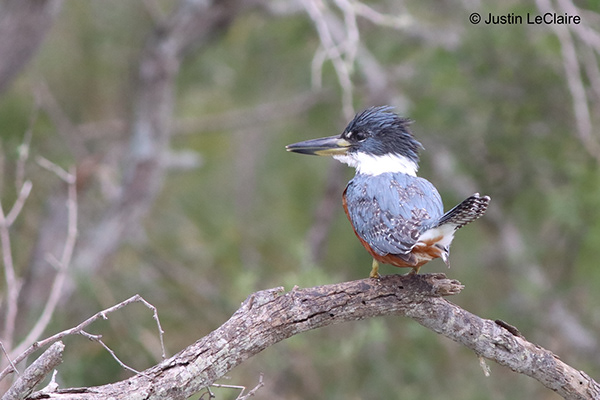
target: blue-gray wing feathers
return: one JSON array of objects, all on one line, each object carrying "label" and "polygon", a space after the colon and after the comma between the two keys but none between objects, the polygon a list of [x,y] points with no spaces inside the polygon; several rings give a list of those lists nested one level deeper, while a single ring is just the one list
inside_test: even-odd
[{"label": "blue-gray wing feathers", "polygon": [[424,179],[399,173],[385,173],[374,176],[366,176],[356,175],[347,186],[345,194],[347,207],[350,220],[357,234],[370,245],[374,252],[383,256],[387,254],[408,254],[416,244],[421,234],[426,230],[436,225],[443,213],[443,208],[440,195],[431,183]]}]

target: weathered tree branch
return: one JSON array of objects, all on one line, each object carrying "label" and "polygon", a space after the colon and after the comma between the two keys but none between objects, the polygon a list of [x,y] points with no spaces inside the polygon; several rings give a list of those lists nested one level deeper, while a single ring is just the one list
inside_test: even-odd
[{"label": "weathered tree branch", "polygon": [[478,355],[495,361],[515,371],[532,377],[567,399],[596,399],[600,397],[600,385],[584,373],[566,364],[551,352],[528,341],[509,325],[481,318],[449,302],[441,297],[460,292],[463,287],[458,281],[448,279],[442,274],[421,275],[391,275],[377,280],[367,279],[303,289],[295,289],[286,293],[282,287],[258,292],[249,296],[229,320],[213,332],[177,354],[140,374],[123,381],[97,387],[61,389],[53,393],[34,394],[31,398],[80,399],[127,399],[131,398],[158,399],[175,399],[186,398],[214,382],[240,363],[272,345],[295,334],[333,324],[386,315],[397,315],[410,317],[430,329],[470,348]]},{"label": "weathered tree branch", "polygon": [[2,396],[2,400],[19,400],[23,399],[30,394],[41,381],[55,368],[62,362],[62,354],[65,346],[62,341],[58,341],[51,346],[23,372],[8,391]]}]

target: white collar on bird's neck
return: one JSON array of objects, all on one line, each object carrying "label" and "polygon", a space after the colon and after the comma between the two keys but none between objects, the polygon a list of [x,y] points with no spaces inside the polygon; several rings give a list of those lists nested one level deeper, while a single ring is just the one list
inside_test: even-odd
[{"label": "white collar on bird's neck", "polygon": [[384,173],[402,173],[415,177],[419,166],[415,162],[404,156],[397,154],[373,155],[362,152],[354,152],[343,155],[335,155],[333,158],[352,167],[356,167],[356,173],[375,176]]}]

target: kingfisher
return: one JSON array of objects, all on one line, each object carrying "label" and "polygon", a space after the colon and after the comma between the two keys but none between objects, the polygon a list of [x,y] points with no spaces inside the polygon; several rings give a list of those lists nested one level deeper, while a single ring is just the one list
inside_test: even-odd
[{"label": "kingfisher", "polygon": [[393,112],[393,108],[388,106],[370,107],[357,114],[340,135],[308,140],[286,146],[287,151],[303,154],[329,156],[356,169],[356,173],[343,192],[342,201],[344,210],[358,239],[373,258],[370,278],[379,278],[379,263],[390,264],[394,266],[412,268],[411,273],[418,273],[421,266],[435,258],[441,258],[449,268],[450,245],[457,230],[485,214],[491,197],[475,193],[444,214],[441,196],[434,185],[427,180],[417,176],[419,152],[424,147],[415,138],[409,128],[412,121]]}]

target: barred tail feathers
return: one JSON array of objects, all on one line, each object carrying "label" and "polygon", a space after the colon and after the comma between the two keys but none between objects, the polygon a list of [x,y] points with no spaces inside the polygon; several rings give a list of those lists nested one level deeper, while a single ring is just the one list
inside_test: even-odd
[{"label": "barred tail feathers", "polygon": [[448,224],[453,225],[455,230],[460,228],[479,218],[484,215],[491,200],[489,196],[480,197],[479,193],[475,193],[447,212],[440,218],[436,226],[437,227]]}]

